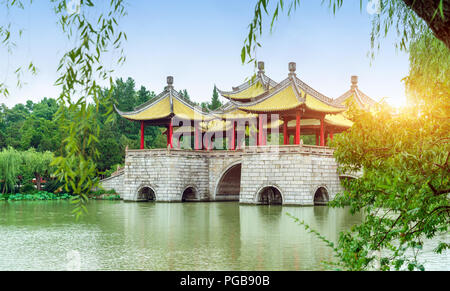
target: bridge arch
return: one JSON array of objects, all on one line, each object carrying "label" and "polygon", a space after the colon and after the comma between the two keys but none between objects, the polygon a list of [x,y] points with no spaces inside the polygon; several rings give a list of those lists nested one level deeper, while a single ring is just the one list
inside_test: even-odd
[{"label": "bridge arch", "polygon": [[326,205],[329,201],[329,191],[326,185],[320,185],[315,188],[315,190],[312,195],[313,199],[313,204],[316,205]]},{"label": "bridge arch", "polygon": [[187,185],[189,186],[186,186],[181,194],[181,200],[182,202],[186,202],[199,201],[199,193],[197,187],[196,187],[192,185]]},{"label": "bridge arch", "polygon": [[273,184],[269,184],[259,188],[255,195],[254,202],[255,204],[270,205],[282,205],[284,200],[283,194],[279,186]]},{"label": "bridge arch", "polygon": [[239,201],[241,177],[242,161],[238,160],[230,164],[222,171],[218,177],[215,188],[214,195],[214,200],[219,201]]},{"label": "bridge arch", "polygon": [[151,186],[146,184],[138,187],[136,194],[136,201],[144,201],[142,202],[156,201],[156,193],[153,186]]}]

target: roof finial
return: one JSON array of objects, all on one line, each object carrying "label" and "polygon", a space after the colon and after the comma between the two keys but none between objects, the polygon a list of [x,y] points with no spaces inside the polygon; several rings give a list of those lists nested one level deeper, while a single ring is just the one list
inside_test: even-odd
[{"label": "roof finial", "polygon": [[354,89],[358,87],[358,76],[354,75],[352,76],[351,77],[351,89]]},{"label": "roof finial", "polygon": [[258,73],[263,73],[265,72],[264,67],[264,63],[263,61],[259,61],[258,64],[258,71],[259,69]]},{"label": "roof finial", "polygon": [[296,75],[295,70],[296,72],[296,63],[294,62],[289,62],[288,69],[289,67],[289,76],[294,76]]},{"label": "roof finial", "polygon": [[167,84],[170,86],[174,85],[173,84],[173,76],[168,76],[167,79]]},{"label": "roof finial", "polygon": [[165,89],[167,90],[173,88],[173,76],[167,76],[167,85]]}]

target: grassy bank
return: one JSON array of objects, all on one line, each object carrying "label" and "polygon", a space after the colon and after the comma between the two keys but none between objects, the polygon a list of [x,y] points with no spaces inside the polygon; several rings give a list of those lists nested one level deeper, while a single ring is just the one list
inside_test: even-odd
[{"label": "grassy bank", "polygon": [[[0,195],[0,201],[27,201],[48,200],[65,200],[70,199],[73,195],[66,193],[54,193],[43,191],[31,193],[24,193],[4,194]],[[99,191],[92,192],[89,196],[90,199],[103,200],[120,200],[120,195],[115,192],[117,191],[112,190],[108,191],[98,190]]]}]

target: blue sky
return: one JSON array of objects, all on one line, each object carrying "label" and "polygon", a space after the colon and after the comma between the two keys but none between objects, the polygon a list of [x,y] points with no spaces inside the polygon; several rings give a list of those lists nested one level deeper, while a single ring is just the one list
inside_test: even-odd
[{"label": "blue sky", "polygon": [[[128,40],[125,45],[126,63],[115,70],[114,77],[134,77],[138,89],[142,85],[158,94],[166,84],[166,76],[173,75],[175,89],[187,89],[192,99],[200,102],[210,100],[214,84],[224,91],[240,84],[253,73],[253,65],[241,65],[240,53],[252,15],[255,1],[234,0],[224,1],[207,0],[185,1],[129,1],[127,16],[120,22],[120,28],[127,33]],[[266,74],[276,81],[280,81],[287,77],[289,61],[297,62],[297,76],[318,91],[335,99],[350,88],[350,75],[359,75],[359,88],[377,101],[386,96],[388,102],[397,106],[405,103],[404,84],[400,81],[408,74],[408,56],[394,48],[395,37],[391,35],[382,41],[381,50],[373,61],[369,59],[371,19],[365,8],[366,0],[361,12],[358,0],[344,0],[344,7],[334,15],[327,5],[321,5],[319,0],[304,0],[298,10],[290,17],[282,15],[276,24],[272,35],[267,28],[261,40],[262,46],[257,53],[257,58],[265,62]],[[25,31],[12,56],[8,56],[4,50],[0,50],[0,79],[10,86],[11,96],[6,99],[0,96],[0,102],[9,106],[29,100],[37,101],[45,97],[57,97],[59,88],[52,86],[57,77],[56,72],[59,58],[69,46],[58,30],[55,17],[47,1],[34,1],[31,8],[23,12],[0,11],[0,24],[10,20]],[[23,76],[27,84],[21,88],[15,88],[13,72],[18,64],[27,64],[31,59],[39,69],[38,76]],[[266,16],[265,20],[268,24],[271,20]]]}]

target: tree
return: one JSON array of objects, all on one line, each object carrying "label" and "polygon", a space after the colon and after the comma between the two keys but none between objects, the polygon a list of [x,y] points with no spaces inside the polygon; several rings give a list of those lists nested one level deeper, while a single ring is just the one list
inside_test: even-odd
[{"label": "tree", "polygon": [[1,192],[3,194],[13,192],[19,176],[20,172],[21,158],[20,153],[12,148],[4,149],[0,152],[0,185],[2,185]]},{"label": "tree", "polygon": [[47,151],[42,153],[37,152],[33,149],[29,149],[28,151],[23,152],[23,159],[21,173],[25,176],[30,176],[30,173],[36,180],[36,186],[38,191],[42,190],[41,189],[41,183],[44,178],[50,178],[50,173],[54,172],[53,171],[53,167],[50,165],[54,157],[52,153]]},{"label": "tree", "polygon": [[[446,0],[403,0],[404,3],[421,18],[425,21],[436,37],[439,39],[450,49],[450,1]],[[439,17],[436,17],[438,13]]]},{"label": "tree", "polygon": [[220,100],[219,99],[219,95],[216,86],[214,86],[213,93],[212,97],[211,102],[208,107],[208,109],[213,110],[215,110],[222,106],[222,104]]},{"label": "tree", "polygon": [[[77,9],[67,10],[67,0],[49,0],[56,17],[58,26],[70,45],[60,60],[57,70],[59,76],[55,83],[62,90],[57,100],[60,106],[56,116],[62,132],[67,133],[63,143],[63,152],[53,162],[57,167],[57,174],[66,182],[66,188],[71,187],[75,195],[74,199],[76,218],[86,211],[87,193],[98,184],[95,161],[98,154],[97,148],[99,128],[95,122],[95,111],[89,106],[89,102],[99,105],[102,88],[98,85],[99,81],[108,81],[113,85],[111,76],[113,69],[107,66],[103,59],[104,53],[112,51],[113,59],[107,63],[122,64],[125,59],[121,43],[126,39],[126,34],[118,28],[118,20],[126,14],[124,0],[110,0],[107,5],[99,4],[89,0],[80,0]],[[11,55],[15,50],[15,40],[21,37],[23,31],[19,28],[16,32],[14,23],[10,22],[0,26],[0,35],[1,43]],[[34,1],[6,0],[1,3],[8,11],[14,9],[32,9],[28,6],[33,5]],[[31,61],[27,66],[16,68],[15,72],[19,84],[23,73],[27,71],[35,74],[37,70]],[[108,93],[107,98],[103,98],[108,106],[105,114],[108,121],[112,121],[113,103],[108,101],[111,97]],[[8,96],[9,92],[6,84],[0,82],[0,94]]]},{"label": "tree", "polygon": [[[379,253],[381,270],[406,268],[410,270],[425,268],[408,251],[415,255],[422,247],[424,239],[436,237],[438,233],[446,233],[450,224],[450,169],[449,165],[450,149],[450,108],[449,104],[450,90],[450,27],[449,23],[450,1],[438,0],[429,1],[385,0],[381,2],[381,13],[374,16],[371,37],[372,50],[379,48],[379,41],[394,26],[399,37],[398,47],[410,53],[410,73],[405,80],[410,106],[397,112],[382,104],[375,113],[353,110],[348,113],[354,124],[351,129],[335,137],[331,145],[335,150],[334,154],[341,173],[363,171],[362,177],[344,182],[345,189],[329,204],[333,207],[350,206],[351,212],[363,212],[365,218],[361,224],[341,233],[337,244],[328,241],[315,231],[311,231],[324,240],[335,252],[338,259],[337,266],[342,269],[359,270],[371,268]],[[271,26],[286,7],[282,0],[278,1],[273,13],[269,13],[268,0],[259,0],[256,5],[254,17],[249,27],[249,33],[241,52],[242,61],[256,61],[253,57],[256,48],[261,45],[257,40],[262,33],[262,12],[273,16]],[[450,247],[450,243],[443,240],[435,250],[438,254]],[[292,0],[289,5],[288,14],[299,7],[300,0]],[[343,5],[344,1],[330,0],[333,11]]]},{"label": "tree", "polygon": [[157,96],[155,94],[152,90],[151,92],[147,90],[144,86],[141,86],[141,87],[137,93],[137,97],[136,95],[137,100],[136,104],[139,105],[143,104],[151,100],[155,97]]}]

